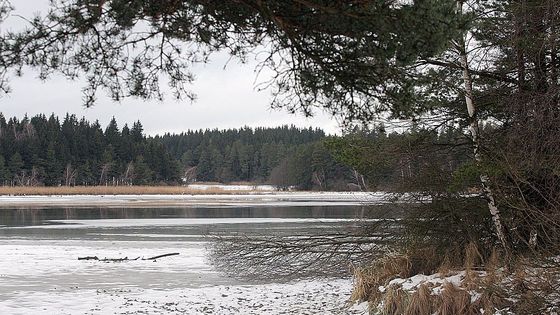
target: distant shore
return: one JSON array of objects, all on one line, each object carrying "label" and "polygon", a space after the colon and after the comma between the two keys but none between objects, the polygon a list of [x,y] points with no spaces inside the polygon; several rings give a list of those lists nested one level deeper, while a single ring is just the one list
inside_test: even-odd
[{"label": "distant shore", "polygon": [[0,196],[25,196],[32,195],[39,196],[62,195],[186,195],[202,195],[225,194],[252,194],[270,192],[275,191],[274,187],[269,185],[229,185],[207,184],[195,184],[187,186],[58,186],[54,187],[36,186],[0,186]]}]

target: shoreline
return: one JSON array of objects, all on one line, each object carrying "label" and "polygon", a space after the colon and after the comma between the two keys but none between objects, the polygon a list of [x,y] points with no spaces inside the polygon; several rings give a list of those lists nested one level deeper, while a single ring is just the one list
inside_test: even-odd
[{"label": "shoreline", "polygon": [[274,187],[269,185],[221,185],[211,184],[194,184],[186,186],[0,186],[0,196],[19,196],[38,195],[42,196],[59,195],[180,195],[189,194],[193,195],[234,194],[244,194],[255,193],[272,192],[276,191]]},{"label": "shoreline", "polygon": [[45,208],[60,207],[134,207],[138,208],[149,207],[206,207],[210,208],[233,207],[247,207],[264,206],[269,207],[292,206],[345,206],[376,205],[388,203],[388,194],[380,192],[272,192],[252,192],[248,193],[244,192],[213,194],[192,194],[188,193],[184,194],[82,194],[66,195],[62,194],[42,195],[0,195],[0,209],[19,207],[41,207]]}]

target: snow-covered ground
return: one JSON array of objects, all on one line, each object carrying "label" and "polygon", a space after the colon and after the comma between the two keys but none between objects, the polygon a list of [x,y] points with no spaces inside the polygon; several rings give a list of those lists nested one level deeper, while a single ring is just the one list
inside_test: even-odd
[{"label": "snow-covered ground", "polygon": [[[208,240],[198,233],[211,225],[230,226],[237,230],[241,224],[275,224],[274,228],[281,228],[283,224],[299,223],[303,225],[334,223],[345,220],[304,219],[178,219],[52,220],[47,225],[16,227],[0,227],[0,314],[366,314],[366,305],[352,306],[347,304],[353,280],[341,278],[331,279],[298,280],[285,283],[280,278],[258,283],[225,277],[212,266],[206,257]],[[91,260],[78,260],[78,257],[95,256],[101,258],[143,258],[175,252],[179,255],[162,258],[155,261],[141,259],[123,262],[107,262]]]},{"label": "snow-covered ground", "polygon": [[54,289],[49,292],[24,293],[16,294],[12,300],[0,303],[0,313],[5,314],[159,314],[244,314],[321,314],[325,315],[366,314],[366,305],[348,305],[346,301],[351,287],[350,280],[333,279],[311,281],[302,281],[286,284],[219,286],[165,290],[131,288],[92,290],[85,290],[78,287],[60,292]]}]

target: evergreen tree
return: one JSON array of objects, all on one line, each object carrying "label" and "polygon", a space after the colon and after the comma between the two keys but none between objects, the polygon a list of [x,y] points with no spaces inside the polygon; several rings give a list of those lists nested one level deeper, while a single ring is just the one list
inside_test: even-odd
[{"label": "evergreen tree", "polygon": [[[316,129],[302,129],[291,126],[285,126],[274,128],[248,128],[221,130],[205,130],[189,131],[179,134],[167,134],[150,138],[144,137],[141,123],[136,121],[130,129],[126,123],[119,132],[117,120],[113,118],[104,131],[98,121],[90,123],[83,118],[78,120],[74,115],[66,114],[61,125],[57,116],[39,115],[22,119],[12,118],[5,122],[0,118],[0,126],[4,125],[0,139],[3,156],[18,153],[23,163],[16,174],[28,176],[35,168],[33,182],[37,184],[52,185],[59,185],[69,179],[63,175],[72,175],[72,184],[83,185],[116,185],[122,182],[130,182],[130,171],[134,169],[133,184],[178,183],[182,173],[193,167],[198,167],[198,180],[227,182],[238,181],[254,181],[267,182],[273,169],[300,145],[311,145],[325,137],[323,131]],[[14,174],[9,169],[9,160],[5,161],[8,180],[14,180]],[[329,173],[331,177],[343,178],[345,175]],[[136,164],[138,156],[142,156],[139,169]],[[68,164],[72,173],[66,174]],[[145,162],[148,171],[143,171]],[[191,169],[191,180],[194,174]]]},{"label": "evergreen tree", "polygon": [[106,140],[109,145],[113,145],[115,147],[119,145],[120,136],[121,136],[115,117],[113,116],[105,130],[105,131],[104,135]]},{"label": "evergreen tree", "polygon": [[78,166],[77,171],[78,177],[76,182],[80,185],[86,185],[84,186],[94,185],[97,183],[96,178],[92,169],[92,165],[90,161],[88,159],[86,162]]},{"label": "evergreen tree", "polygon": [[135,122],[132,130],[125,124],[122,131],[118,130],[117,121],[113,118],[104,133],[98,121],[91,124],[83,118],[78,120],[75,115],[67,114],[61,125],[57,116],[52,115],[48,118],[44,115],[38,115],[30,118],[25,116],[21,121],[14,117],[7,122],[0,113],[0,147],[3,157],[14,157],[15,161],[4,161],[5,179],[13,184],[16,175],[20,176],[19,184],[30,185],[44,184],[49,186],[63,183],[83,185],[110,184],[122,182],[135,164],[130,164],[136,156],[146,154],[150,156],[150,167],[154,172],[147,172],[146,184],[153,184],[156,180],[174,184],[179,181],[180,167],[175,158],[171,156],[163,145],[142,135],[142,127],[140,122]]},{"label": "evergreen tree", "polygon": [[133,181],[134,185],[145,185],[151,183],[153,178],[153,173],[150,169],[148,165],[144,160],[143,155],[138,155],[140,156],[137,156],[134,162],[135,171],[135,175]]},{"label": "evergreen tree", "polygon": [[200,157],[199,162],[197,166],[197,179],[201,180],[202,181],[210,181],[214,179],[214,175],[211,157],[211,155],[208,149],[207,148],[203,148]]},{"label": "evergreen tree", "polygon": [[[199,172],[199,181],[203,177],[207,180],[227,182],[236,181],[266,181],[269,177],[271,170],[288,154],[287,147],[292,148],[300,144],[317,141],[325,137],[324,132],[318,129],[300,129],[289,125],[275,128],[259,128],[253,129],[249,128],[220,130],[208,130],[188,131],[177,135],[167,134],[153,138],[158,142],[163,143],[169,151],[177,158],[181,160],[182,168],[187,169],[200,164],[200,155],[206,148],[210,153],[210,159],[203,158],[201,176]],[[212,176],[208,177],[209,172],[204,169],[211,165]]]},{"label": "evergreen tree", "polygon": [[196,165],[195,160],[194,162],[193,151],[189,149],[182,154],[182,155],[180,159],[181,160],[181,164],[186,167],[190,167]]},{"label": "evergreen tree", "polygon": [[316,185],[321,189],[325,190],[329,185],[328,179],[331,178],[331,174],[333,171],[333,161],[329,153],[324,146],[323,142],[317,142],[312,148],[311,161],[312,178],[312,182]]},{"label": "evergreen tree", "polygon": [[0,185],[4,185],[6,181],[7,181],[9,177],[8,176],[9,172],[7,168],[6,167],[5,159],[1,154],[0,156]]},{"label": "evergreen tree", "polygon": [[59,185],[62,175],[62,166],[56,157],[55,151],[53,143],[49,143],[46,154],[46,157],[44,167],[44,184],[50,186]]},{"label": "evergreen tree", "polygon": [[115,165],[113,157],[114,155],[113,151],[113,146],[109,144],[103,152],[100,162],[100,173],[99,184],[104,185],[111,184],[115,176]]},{"label": "evergreen tree", "polygon": [[10,179],[14,180],[22,171],[23,169],[24,163],[21,156],[18,151],[11,156],[8,167],[8,169],[10,173]]},{"label": "evergreen tree", "polygon": [[131,130],[131,136],[132,136],[134,141],[136,142],[140,142],[144,137],[143,132],[143,127],[140,121],[135,121]]}]

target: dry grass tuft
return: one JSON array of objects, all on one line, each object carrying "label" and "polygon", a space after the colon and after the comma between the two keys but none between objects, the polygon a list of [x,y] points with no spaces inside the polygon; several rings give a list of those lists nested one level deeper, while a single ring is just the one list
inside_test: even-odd
[{"label": "dry grass tuft", "polygon": [[406,252],[406,256],[409,258],[411,266],[410,276],[418,274],[426,274],[426,275],[435,273],[442,264],[442,255],[438,253],[434,247],[426,247],[422,248],[416,248],[410,249]]},{"label": "dry grass tuft", "polygon": [[513,308],[515,314],[523,315],[544,314],[543,309],[545,307],[546,301],[544,297],[534,292],[528,291],[523,293],[515,304]]},{"label": "dry grass tuft", "polygon": [[506,300],[507,294],[502,286],[502,281],[504,276],[500,266],[500,261],[498,253],[498,250],[494,249],[484,265],[486,273],[480,280],[476,289],[480,294],[477,300],[472,303],[471,308],[471,314],[494,314],[498,310],[510,305],[507,299]]},{"label": "dry grass tuft", "polygon": [[[500,250],[496,249],[483,255],[473,242],[462,249],[457,248],[445,256],[435,257],[431,249],[409,251],[404,255],[393,255],[380,260],[369,268],[360,270],[356,272],[357,285],[353,296],[355,300],[369,301],[372,314],[403,315],[468,315],[495,314],[500,311],[518,314],[547,314],[557,306],[557,298],[560,294],[558,276],[560,272],[560,263],[535,261],[535,257],[522,257],[500,256]],[[396,278],[408,278],[418,274],[434,274],[436,270],[440,274],[429,277],[428,283],[420,284],[415,291],[404,290],[400,285],[387,286],[390,281]],[[454,275],[452,270],[465,270],[465,276],[460,284],[445,282],[440,286],[430,279]],[[431,272],[435,261],[440,266]],[[379,289],[380,285],[386,289],[382,293]],[[459,253],[455,257],[452,253]]]},{"label": "dry grass tuft", "polygon": [[464,260],[465,277],[463,283],[467,289],[471,290],[477,288],[479,284],[479,273],[475,269],[481,265],[483,260],[482,256],[475,243],[471,242],[466,246],[465,251],[465,262]]},{"label": "dry grass tuft", "polygon": [[449,255],[445,255],[443,260],[437,271],[442,277],[446,277],[450,275],[452,270],[452,266],[451,261],[449,257]]},{"label": "dry grass tuft", "polygon": [[475,243],[471,242],[466,246],[465,251],[465,257],[464,268],[473,270],[472,269],[482,264],[483,259],[478,247]]},{"label": "dry grass tuft", "polygon": [[417,289],[411,296],[409,304],[404,313],[404,315],[418,315],[433,314],[434,310],[433,304],[434,298],[431,294],[430,288],[425,284],[421,284]]},{"label": "dry grass tuft", "polygon": [[402,255],[392,255],[377,260],[374,265],[364,268],[358,268],[354,270],[354,288],[351,297],[351,301],[368,301],[372,304],[376,304],[382,295],[378,287],[387,285],[389,281],[398,277],[405,278],[410,276],[411,268],[411,264],[408,258]]},{"label": "dry grass tuft", "polygon": [[498,282],[498,273],[500,266],[500,260],[498,255],[498,251],[495,247],[492,251],[492,253],[488,259],[485,264],[486,276],[485,278],[487,282],[494,283]]},{"label": "dry grass tuft", "polygon": [[471,315],[471,298],[470,294],[466,291],[460,288],[455,287],[452,283],[447,282],[443,284],[443,289],[441,293],[438,297],[437,315]]},{"label": "dry grass tuft", "polygon": [[381,294],[377,288],[373,287],[375,280],[375,276],[373,268],[355,268],[353,273],[354,275],[354,279],[353,290],[350,299],[352,301],[370,301],[370,305],[371,304],[377,303]]},{"label": "dry grass tuft", "polygon": [[518,262],[515,267],[512,277],[512,283],[514,291],[521,293],[519,294],[524,294],[525,292],[530,290],[529,285],[528,278],[529,280],[529,275],[525,264],[521,262]]},{"label": "dry grass tuft", "polygon": [[482,287],[484,288],[488,287],[492,287],[501,282],[504,278],[504,274],[502,268],[500,264],[500,259],[498,253],[498,249],[494,248],[484,267],[486,271],[486,275],[482,279]]},{"label": "dry grass tuft", "polygon": [[491,284],[493,285],[486,285],[481,288],[482,291],[480,295],[477,300],[472,303],[470,307],[471,311],[471,314],[494,314],[498,309],[502,309],[508,306],[510,306],[510,302],[506,299],[507,295],[504,289],[497,285]]},{"label": "dry grass tuft", "polygon": [[386,315],[400,315],[404,314],[410,299],[408,292],[404,291],[401,286],[397,285],[392,285],[387,288],[387,290],[384,294],[381,310],[381,314]]}]

